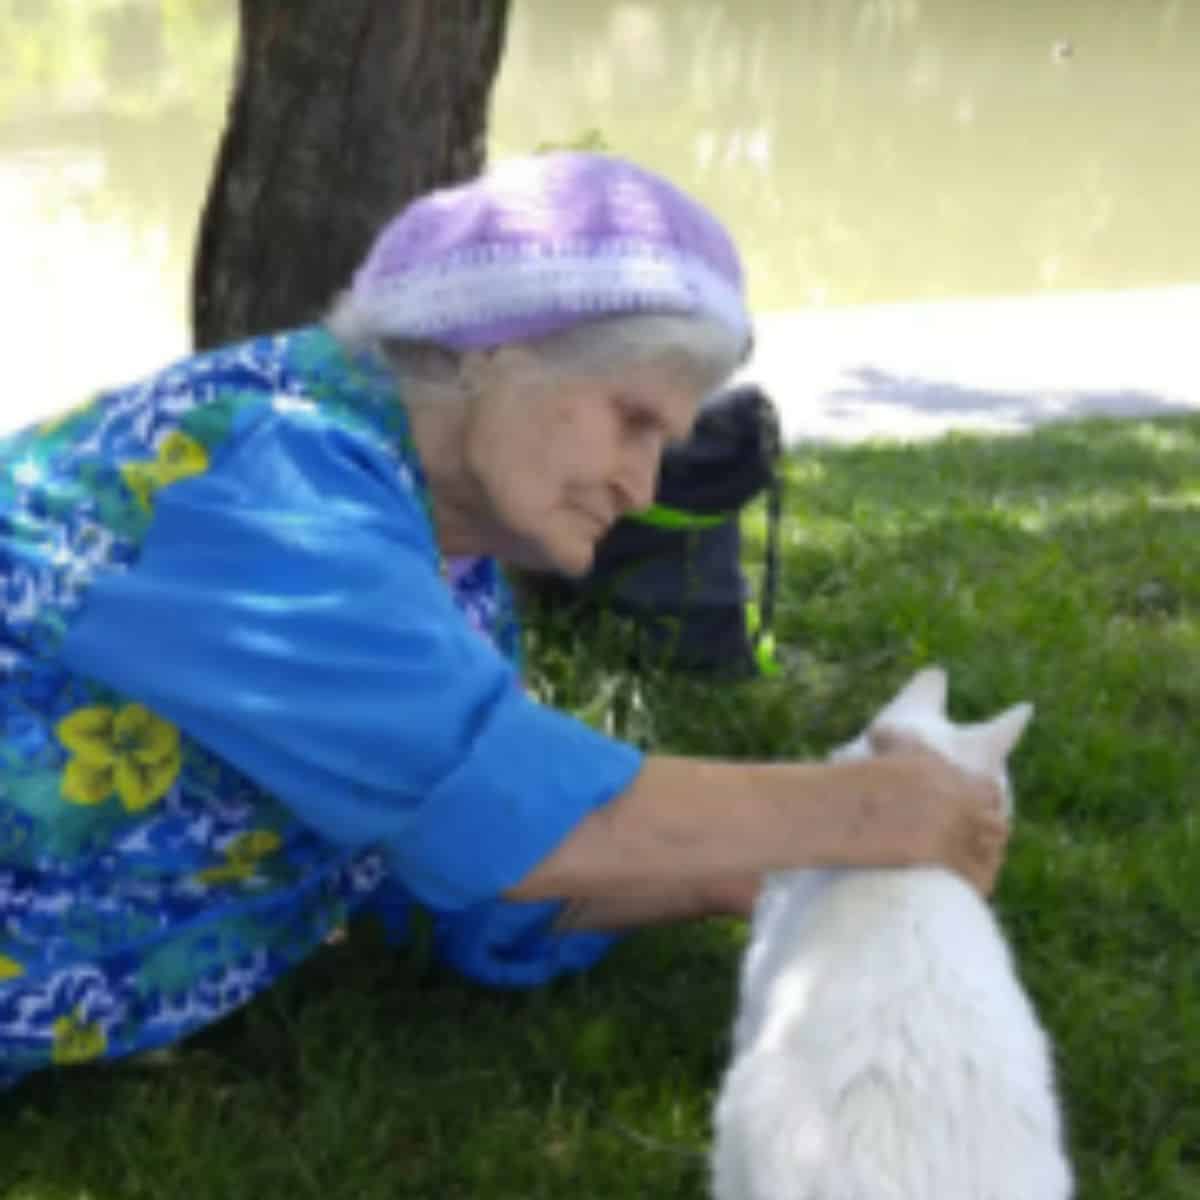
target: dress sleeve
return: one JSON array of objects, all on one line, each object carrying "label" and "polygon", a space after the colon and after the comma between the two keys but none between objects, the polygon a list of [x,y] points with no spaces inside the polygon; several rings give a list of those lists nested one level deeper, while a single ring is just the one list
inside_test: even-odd
[{"label": "dress sleeve", "polygon": [[434,941],[439,956],[463,974],[494,987],[521,988],[539,986],[559,976],[584,970],[595,964],[624,934],[604,931],[557,930],[554,925],[565,905],[559,899],[525,904],[495,898],[452,913],[434,914]]},{"label": "dress sleeve", "polygon": [[592,810],[626,789],[642,765],[639,752],[529,698],[511,664],[467,625],[439,574],[430,526],[401,466],[369,441],[338,429],[273,415],[250,430],[209,471],[163,488],[156,496],[154,518],[135,565],[96,578],[63,641],[65,664],[140,701],[277,796],[304,821],[337,844],[386,847],[395,878],[420,901],[439,911],[465,909],[494,898],[528,874]]}]

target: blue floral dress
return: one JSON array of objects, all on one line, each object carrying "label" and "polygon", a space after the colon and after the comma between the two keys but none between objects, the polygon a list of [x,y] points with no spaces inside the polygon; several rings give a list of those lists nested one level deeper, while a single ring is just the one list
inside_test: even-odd
[{"label": "blue floral dress", "polygon": [[414,901],[434,912],[436,945],[447,962],[484,983],[524,987],[592,964],[612,942],[608,935],[554,933],[558,904],[513,904],[496,898],[555,847],[585,814],[626,787],[641,765],[638,753],[534,702],[519,684],[517,630],[508,593],[492,559],[444,563],[435,545],[424,481],[393,379],[373,358],[348,356],[322,328],[310,327],[192,357],[139,384],[102,394],[70,414],[0,441],[0,1085],[41,1067],[127,1054],[170,1043],[236,1008],[308,954],[357,907],[375,904],[399,938]]}]

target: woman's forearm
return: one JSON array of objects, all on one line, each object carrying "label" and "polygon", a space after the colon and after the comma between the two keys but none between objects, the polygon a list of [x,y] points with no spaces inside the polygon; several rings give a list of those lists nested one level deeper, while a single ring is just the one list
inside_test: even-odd
[{"label": "woman's forearm", "polygon": [[872,761],[832,764],[750,764],[651,756],[629,790],[593,813],[508,895],[521,901],[563,896],[575,899],[626,897],[629,909],[652,906],[656,895],[685,907],[695,887],[697,908],[704,906],[704,889],[735,877],[751,877],[770,870],[852,861],[879,800],[879,770]]},{"label": "woman's forearm", "polygon": [[[604,900],[630,913],[658,897],[668,916],[725,910],[710,900],[732,881],[752,879],[774,870],[822,866],[899,866],[929,863],[951,867],[986,895],[994,883],[1008,835],[996,782],[963,771],[927,751],[821,763],[732,763],[683,758],[650,757],[630,788],[588,816],[570,836],[507,894],[512,899]],[[644,919],[666,919],[651,911]]]}]

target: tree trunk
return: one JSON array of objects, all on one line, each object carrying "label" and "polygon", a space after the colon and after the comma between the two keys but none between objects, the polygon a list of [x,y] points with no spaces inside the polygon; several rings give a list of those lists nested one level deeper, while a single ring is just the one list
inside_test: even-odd
[{"label": "tree trunk", "polygon": [[192,280],[192,332],[198,349],[317,319],[349,279],[378,228],[410,199],[431,188],[475,175],[484,162],[488,99],[502,51],[508,15],[507,0],[240,0],[240,38],[236,78],[227,122],[201,221]]}]

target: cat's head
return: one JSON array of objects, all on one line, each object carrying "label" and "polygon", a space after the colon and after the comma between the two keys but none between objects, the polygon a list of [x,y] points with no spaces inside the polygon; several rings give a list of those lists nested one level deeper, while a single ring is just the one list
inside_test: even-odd
[{"label": "cat's head", "polygon": [[940,666],[920,670],[884,707],[860,736],[836,752],[834,758],[860,758],[876,754],[893,752],[913,743],[939,754],[969,772],[997,780],[1003,786],[1005,815],[1011,815],[1011,797],[1006,768],[1007,758],[1019,740],[1034,711],[1032,703],[1019,703],[982,722],[961,724],[951,721],[946,710],[947,674]]}]

